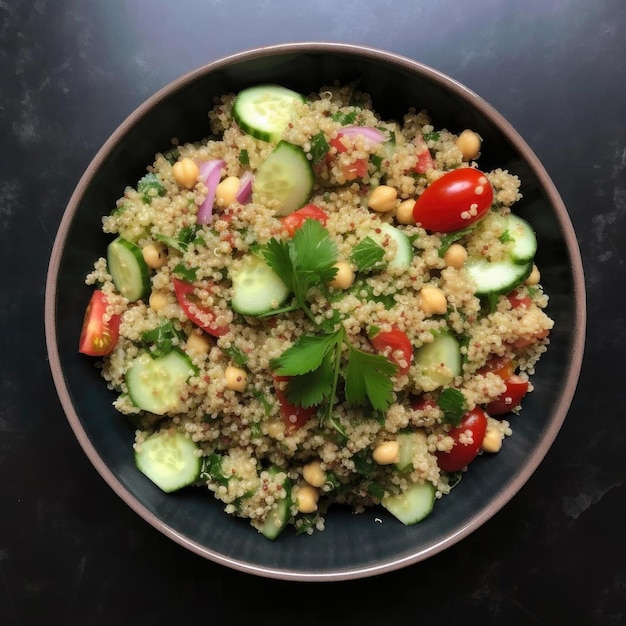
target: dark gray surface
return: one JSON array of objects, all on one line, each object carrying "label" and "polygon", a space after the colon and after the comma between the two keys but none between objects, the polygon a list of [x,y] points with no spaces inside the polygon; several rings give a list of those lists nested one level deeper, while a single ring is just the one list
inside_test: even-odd
[{"label": "dark gray surface", "polygon": [[[429,619],[446,623],[477,622],[499,624],[626,624],[625,540],[623,513],[625,467],[623,413],[626,396],[620,358],[626,348],[623,238],[626,207],[626,8],[621,0],[531,0],[515,3],[500,0],[417,2],[246,2],[37,1],[0,3],[0,229],[5,272],[1,279],[2,353],[0,427],[0,624],[162,624],[176,618],[266,624],[275,622],[364,624]],[[365,44],[403,54],[442,70],[482,96],[510,120],[542,160],[561,193],[579,236],[588,285],[588,343],[580,384],[565,425],[544,462],[518,495],[478,531],[447,551],[410,568],[370,580],[310,585],[252,578],[205,561],[167,539],[135,515],[104,483],[75,441],[58,402],[46,360],[43,329],[43,297],[47,261],[63,210],[78,179],[107,136],[137,105],[176,76],[226,54],[261,45],[311,39]]]}]

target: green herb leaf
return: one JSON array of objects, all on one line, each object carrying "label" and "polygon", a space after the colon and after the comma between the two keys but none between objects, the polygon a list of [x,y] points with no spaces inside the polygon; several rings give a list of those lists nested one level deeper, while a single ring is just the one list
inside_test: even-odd
[{"label": "green herb leaf", "polygon": [[350,259],[357,267],[359,271],[365,271],[374,267],[382,261],[385,253],[384,248],[376,243],[372,238],[368,236],[357,244],[354,248],[350,257]]},{"label": "green herb leaf", "polygon": [[137,191],[142,194],[142,201],[148,205],[151,201],[154,196],[161,196],[165,195],[166,190],[158,178],[155,173],[148,173],[138,181]]},{"label": "green herb leaf", "polygon": [[332,363],[328,356],[325,356],[320,365],[313,371],[290,378],[286,390],[286,394],[290,403],[305,408],[321,405],[324,401],[330,400],[329,395],[332,389],[334,373]]},{"label": "green herb leaf", "polygon": [[438,255],[442,258],[451,245],[465,236],[471,232],[472,227],[468,227],[463,229],[443,235],[441,238],[441,244],[438,250]]},{"label": "green herb leaf", "polygon": [[432,140],[433,141],[439,141],[441,135],[437,132],[431,132],[423,135],[424,140],[428,141]]},{"label": "green herb leaf", "polygon": [[319,164],[328,152],[330,147],[323,133],[321,131],[315,135],[311,137],[311,148],[310,152],[313,164],[315,165]]},{"label": "green herb leaf", "polygon": [[374,165],[375,169],[377,172],[381,170],[383,159],[380,155],[372,155],[370,158],[370,162]]},{"label": "green herb leaf", "polygon": [[514,237],[511,236],[508,230],[505,230],[498,238],[501,243],[506,243],[515,241]]},{"label": "green herb leaf", "polygon": [[363,280],[356,280],[352,287],[351,291],[355,296],[362,300],[382,303],[387,311],[388,310],[392,309],[396,302],[393,294],[385,294],[375,295],[374,292],[373,287]]},{"label": "green herb leaf", "polygon": [[462,392],[454,388],[450,387],[442,390],[437,399],[437,404],[443,413],[443,421],[456,427],[460,426],[461,419],[466,411],[466,402],[465,397]]},{"label": "green herb leaf", "polygon": [[187,282],[192,283],[196,281],[197,277],[197,268],[187,268],[184,264],[180,263],[174,267],[173,272],[175,274],[179,277]]},{"label": "green herb leaf", "polygon": [[344,112],[340,110],[332,115],[332,119],[337,122],[339,122],[342,126],[351,125],[355,123],[358,114],[357,110],[353,110],[349,112]]},{"label": "green herb leaf", "polygon": [[140,343],[150,354],[154,359],[169,353],[182,339],[184,335],[175,329],[171,319],[156,328],[142,332],[140,336]]},{"label": "green herb leaf", "polygon": [[249,155],[247,150],[243,148],[240,152],[239,157],[239,162],[243,165],[248,165],[249,163]]},{"label": "green herb leaf", "polygon": [[228,485],[228,479],[225,475],[222,468],[222,457],[216,453],[212,453],[202,459],[200,478],[205,481],[211,480],[225,486]]},{"label": "green herb leaf", "polygon": [[235,346],[231,346],[228,348],[224,348],[223,350],[231,359],[238,367],[242,367],[246,365],[248,360],[247,356],[240,350]]},{"label": "green herb leaf", "polygon": [[397,370],[397,366],[381,355],[368,353],[350,346],[348,363],[345,375],[345,392],[347,400],[351,403],[357,405],[363,405],[368,401],[374,409],[385,412],[393,401],[393,383],[391,378]]},{"label": "green herb leaf", "polygon": [[189,243],[194,240],[196,230],[196,226],[188,226],[183,228],[177,233],[176,237],[171,237],[161,234],[157,234],[154,236],[156,240],[165,244],[168,248],[172,248],[183,254],[187,251]]},{"label": "green herb leaf", "polygon": [[317,369],[322,365],[327,354],[337,345],[338,339],[338,333],[330,333],[332,334],[314,335],[303,335],[289,348],[276,359],[272,360],[271,366],[279,376],[298,376]]}]

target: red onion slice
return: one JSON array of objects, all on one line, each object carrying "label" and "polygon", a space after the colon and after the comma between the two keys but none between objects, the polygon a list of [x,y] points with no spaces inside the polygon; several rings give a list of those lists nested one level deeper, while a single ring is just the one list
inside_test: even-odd
[{"label": "red onion slice", "polygon": [[206,224],[211,222],[216,188],[220,181],[222,168],[225,166],[225,160],[217,159],[204,162],[199,165],[200,175],[207,189],[207,195],[203,203],[199,206],[196,219],[197,224]]},{"label": "red onion slice", "polygon": [[373,127],[363,126],[347,126],[337,130],[338,136],[345,135],[361,135],[373,143],[377,144],[385,142],[388,138],[381,131]]},{"label": "red onion slice", "polygon": [[236,195],[236,199],[240,204],[245,204],[249,201],[251,197],[252,189],[253,175],[251,171],[245,171],[241,177],[240,181],[240,185]]}]

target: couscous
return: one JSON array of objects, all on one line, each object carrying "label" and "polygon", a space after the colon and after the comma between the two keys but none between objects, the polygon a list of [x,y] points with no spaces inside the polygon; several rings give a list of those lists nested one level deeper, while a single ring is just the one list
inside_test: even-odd
[{"label": "couscous", "polygon": [[135,187],[126,189],[102,225],[112,242],[85,278],[94,288],[81,336],[80,351],[95,358],[110,389],[116,393],[114,405],[136,428],[134,455],[138,469],[166,493],[191,486],[208,489],[229,514],[244,518],[271,540],[291,525],[298,534],[322,530],[332,505],[349,505],[356,513],[380,505],[403,524],[414,524],[430,514],[437,500],[448,493],[475,459],[500,452],[525,393],[531,392],[534,367],[547,348],[552,321],[545,311],[548,302],[535,261],[536,238],[531,225],[511,209],[521,197],[519,180],[513,171],[479,169],[482,138],[470,128],[454,133],[435,126],[427,111],[408,110],[402,120],[380,119],[369,96],[350,85],[330,85],[305,96],[276,85],[261,85],[218,98],[209,112],[213,136],[161,152]]}]

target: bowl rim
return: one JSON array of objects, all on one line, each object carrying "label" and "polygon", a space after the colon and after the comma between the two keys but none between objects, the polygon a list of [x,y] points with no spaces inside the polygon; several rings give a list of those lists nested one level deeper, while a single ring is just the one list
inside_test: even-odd
[{"label": "bowl rim", "polygon": [[[390,572],[423,561],[456,544],[492,517],[524,486],[546,455],[562,426],[572,402],[582,367],[586,329],[586,296],[583,266],[577,239],[567,210],[557,189],[540,160],[513,126],[490,104],[463,84],[439,70],[403,55],[378,48],[354,44],[313,41],[306,41],[254,47],[221,57],[181,75],[161,88],[132,111],[113,132],[91,160],[76,186],[63,213],[52,248],[46,280],[44,314],[46,347],[53,381],[61,404],[74,435],[93,466],[113,491],[138,515],[163,534],[189,550],[211,561],[248,574],[281,580],[323,582],[363,578]],[[468,523],[449,536],[405,557],[386,560],[370,566],[319,572],[274,568],[235,559],[203,546],[166,524],[134,497],[106,465],[87,435],[72,403],[61,364],[56,335],[56,286],[64,247],[70,227],[87,188],[96,172],[132,126],[160,102],[200,77],[231,64],[267,56],[276,56],[290,53],[341,54],[381,61],[421,75],[453,92],[470,106],[478,110],[514,145],[536,177],[554,208],[569,255],[573,281],[575,310],[573,339],[570,350],[570,367],[551,421],[540,442],[512,481],[505,486],[489,506],[471,517]]]}]

